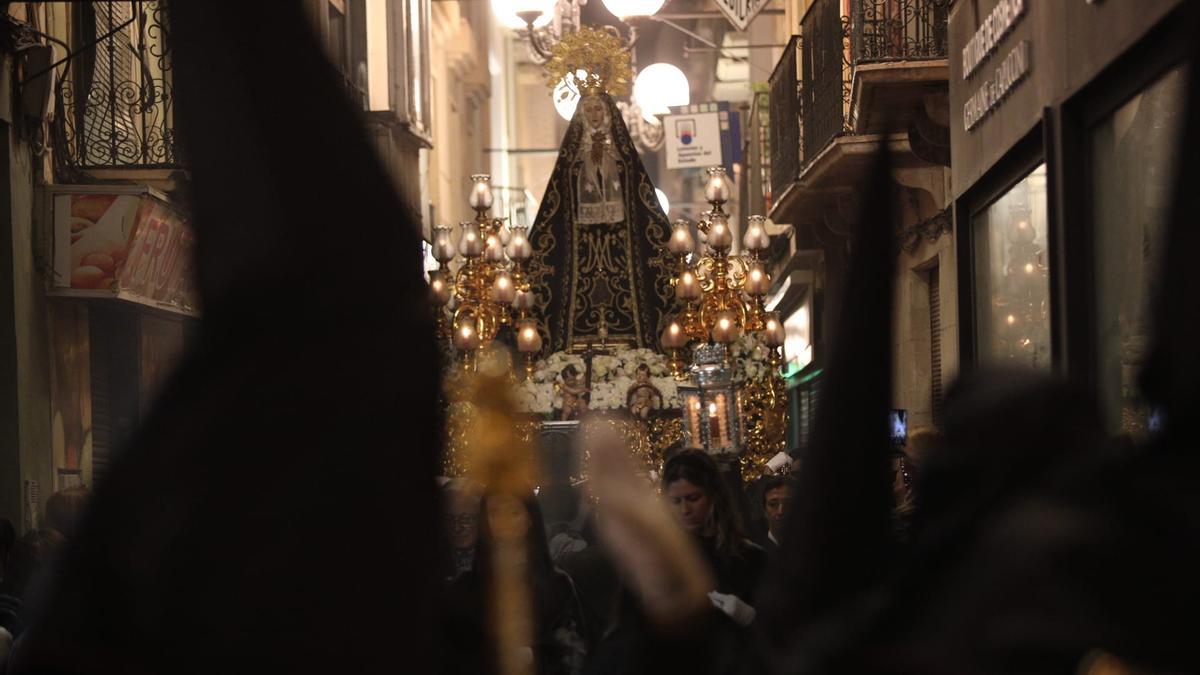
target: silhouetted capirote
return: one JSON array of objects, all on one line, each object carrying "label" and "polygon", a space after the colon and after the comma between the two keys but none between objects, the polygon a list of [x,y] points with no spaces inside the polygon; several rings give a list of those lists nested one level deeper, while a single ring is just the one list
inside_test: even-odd
[{"label": "silhouetted capirote", "polygon": [[428,672],[433,659],[438,511],[435,483],[437,448],[437,359],[420,266],[418,237],[371,148],[338,74],[324,57],[299,3],[221,3],[183,0],[170,3],[178,129],[190,174],[199,288],[204,311],[198,348],[188,354],[144,424],[99,486],[45,598],[37,603],[12,667],[17,673]]}]

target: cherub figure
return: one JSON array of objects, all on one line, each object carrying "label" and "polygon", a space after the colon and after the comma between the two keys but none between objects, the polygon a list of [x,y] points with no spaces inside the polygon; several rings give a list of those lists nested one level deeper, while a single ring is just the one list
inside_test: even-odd
[{"label": "cherub figure", "polygon": [[635,382],[627,389],[626,408],[636,417],[644,420],[648,418],[652,410],[661,409],[663,405],[663,397],[660,390],[650,382],[650,369],[648,365],[643,363],[638,366],[635,371]]},{"label": "cherub figure", "polygon": [[562,382],[557,385],[562,398],[562,405],[560,413],[560,420],[575,420],[588,410],[588,400],[590,396],[590,390],[586,385],[578,368],[572,364],[568,364],[560,372]]}]

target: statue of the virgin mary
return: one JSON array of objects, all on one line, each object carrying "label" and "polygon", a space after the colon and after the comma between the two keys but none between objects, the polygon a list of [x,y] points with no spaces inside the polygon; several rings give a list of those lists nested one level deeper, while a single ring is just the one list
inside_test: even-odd
[{"label": "statue of the virgin mary", "polygon": [[665,248],[670,226],[614,100],[604,91],[590,90],[583,93],[565,137],[530,236],[535,253],[529,268],[532,286],[542,302],[551,351],[577,350],[602,341],[634,347],[655,347],[661,318],[670,300],[670,257]]}]

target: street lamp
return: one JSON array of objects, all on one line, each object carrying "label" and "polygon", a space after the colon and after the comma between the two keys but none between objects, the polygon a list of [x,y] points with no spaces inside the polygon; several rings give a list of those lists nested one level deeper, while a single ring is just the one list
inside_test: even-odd
[{"label": "street lamp", "polygon": [[615,16],[623,21],[651,16],[661,9],[666,0],[602,0],[605,7]]},{"label": "street lamp", "polygon": [[686,76],[678,67],[668,63],[654,63],[641,70],[636,77],[633,86],[633,98],[641,109],[642,117],[648,122],[658,124],[657,115],[669,114],[671,106],[681,106],[690,104],[690,86]]},{"label": "street lamp", "polygon": [[539,28],[546,26],[554,19],[555,0],[491,0],[492,9],[496,18],[501,24],[510,29]]}]

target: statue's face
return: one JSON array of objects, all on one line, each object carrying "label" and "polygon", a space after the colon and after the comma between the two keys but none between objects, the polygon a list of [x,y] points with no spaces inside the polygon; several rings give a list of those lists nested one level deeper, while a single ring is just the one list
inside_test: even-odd
[{"label": "statue's face", "polygon": [[650,376],[648,371],[644,369],[640,369],[636,371],[635,377],[638,383],[644,384],[649,382]]},{"label": "statue's face", "polygon": [[590,128],[598,128],[602,126],[604,122],[605,112],[603,102],[598,98],[591,97],[585,98],[582,103],[586,120]]}]

